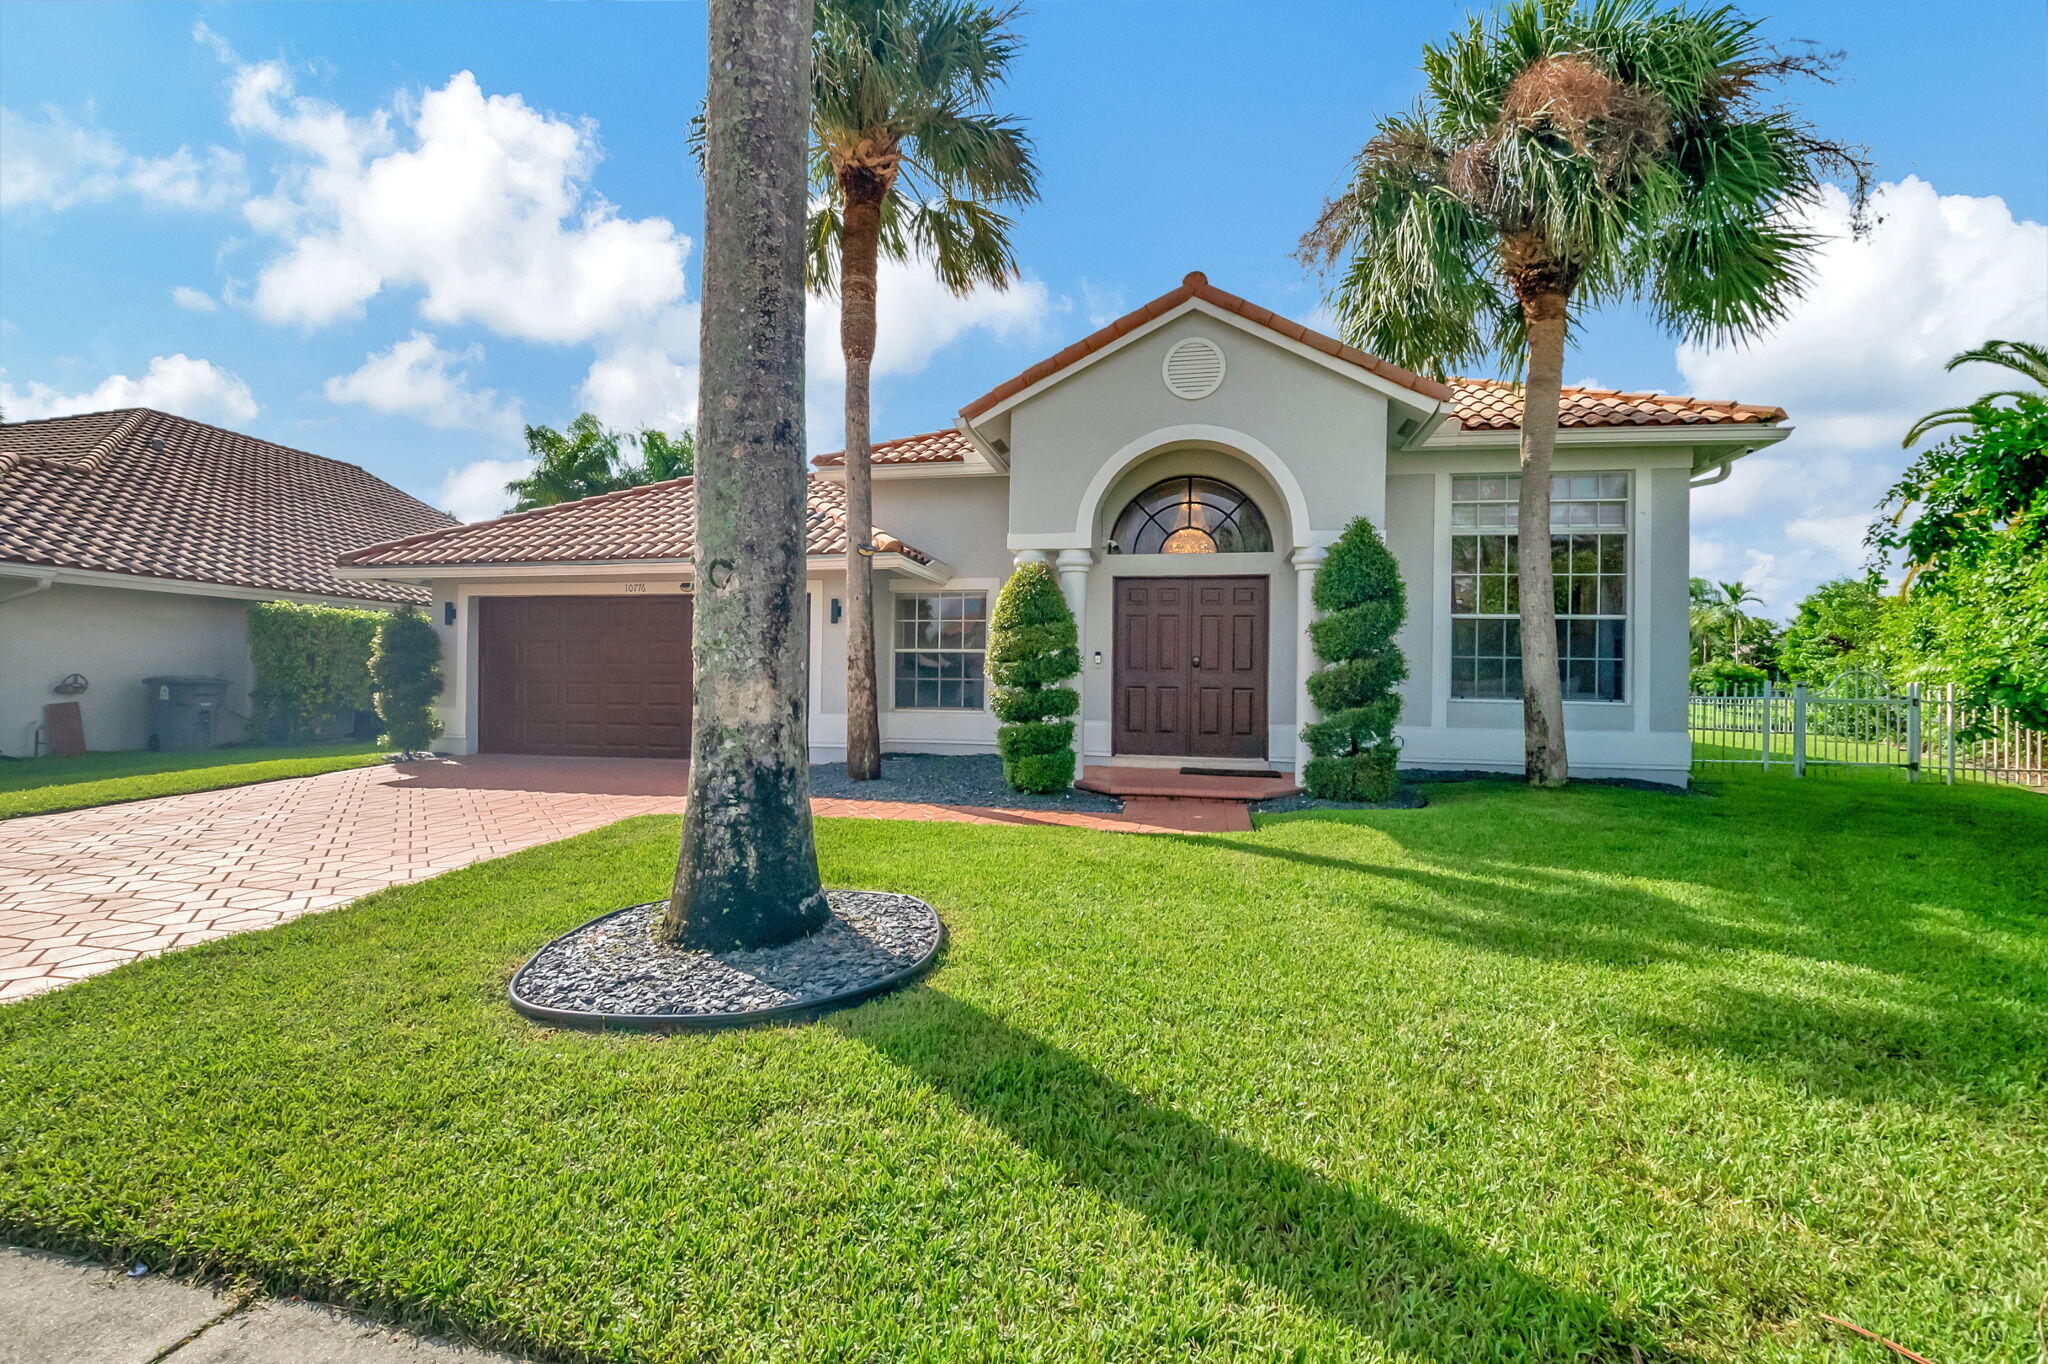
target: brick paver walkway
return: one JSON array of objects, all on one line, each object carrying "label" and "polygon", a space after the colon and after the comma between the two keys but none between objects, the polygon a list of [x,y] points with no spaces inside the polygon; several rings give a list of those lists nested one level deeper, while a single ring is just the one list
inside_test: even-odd
[{"label": "brick paver walkway", "polygon": [[[394,883],[416,880],[641,814],[679,811],[688,765],[678,761],[484,756],[358,769],[280,782],[0,821],[0,1002],[72,982],[130,960],[329,908]],[[1080,827],[1135,833],[1249,828],[1244,806],[1204,801],[1130,801],[1121,816],[833,800],[815,801],[817,815]]]}]

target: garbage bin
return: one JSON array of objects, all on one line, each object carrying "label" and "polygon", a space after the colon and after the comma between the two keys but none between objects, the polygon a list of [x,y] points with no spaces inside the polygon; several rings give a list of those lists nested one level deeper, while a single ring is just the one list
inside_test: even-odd
[{"label": "garbage bin", "polygon": [[210,749],[216,745],[218,716],[223,708],[228,680],[211,677],[155,676],[142,679],[149,690],[148,750],[166,751]]}]

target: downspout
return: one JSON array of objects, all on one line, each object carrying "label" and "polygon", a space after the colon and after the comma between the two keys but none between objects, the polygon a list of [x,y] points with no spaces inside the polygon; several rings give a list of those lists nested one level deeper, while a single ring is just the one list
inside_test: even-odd
[{"label": "downspout", "polygon": [[1690,480],[1688,486],[1691,490],[1715,485],[1727,479],[1731,473],[1733,460],[1739,456],[1731,456],[1720,461],[1707,476]]},{"label": "downspout", "polygon": [[55,583],[55,573],[34,574],[29,586],[12,591],[0,596],[0,605],[49,590]]}]

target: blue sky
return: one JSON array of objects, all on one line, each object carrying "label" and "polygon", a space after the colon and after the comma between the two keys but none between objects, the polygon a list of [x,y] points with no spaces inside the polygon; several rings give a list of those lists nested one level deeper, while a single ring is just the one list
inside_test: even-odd
[{"label": "blue sky", "polygon": [[[620,425],[679,424],[693,412],[699,186],[685,159],[684,127],[702,92],[704,11],[697,4],[8,4],[0,11],[0,402],[12,418],[142,401],[352,461],[465,516],[489,514],[494,487],[517,468],[519,420],[560,423],[588,406]],[[1853,568],[1867,509],[1898,466],[1897,431],[1917,412],[1990,385],[1938,372],[1947,354],[1992,335],[2048,336],[2048,139],[2044,133],[2043,8],[2028,1],[1951,6],[1931,25],[1925,5],[1788,3],[1757,7],[1773,37],[1846,50],[1839,85],[1798,92],[1821,128],[1870,147],[1887,186],[1872,240],[1831,246],[1810,301],[1774,335],[1739,350],[1684,351],[1629,310],[1588,318],[1568,378],[1786,405],[1800,432],[1696,500],[1695,568],[1756,583],[1780,612],[1818,579]],[[1008,295],[949,300],[912,272],[886,279],[877,435],[934,429],[967,399],[1200,267],[1216,284],[1309,320],[1320,298],[1288,253],[1375,118],[1415,97],[1419,46],[1459,20],[1461,4],[1069,2],[1037,4],[1020,23],[1027,45],[1003,105],[1028,120],[1040,152],[1044,197],[1018,224],[1026,282]],[[812,448],[836,448],[832,313],[820,308],[812,364]],[[1837,204],[1816,213],[1822,229],[1839,228]]]}]

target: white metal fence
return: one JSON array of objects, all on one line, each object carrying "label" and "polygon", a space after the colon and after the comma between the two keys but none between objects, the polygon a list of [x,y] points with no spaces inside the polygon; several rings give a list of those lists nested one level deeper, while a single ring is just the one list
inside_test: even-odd
[{"label": "white metal fence", "polygon": [[1957,700],[1953,686],[1923,690],[1917,683],[1899,691],[1870,673],[1847,673],[1822,688],[1767,683],[1738,685],[1723,694],[1695,694],[1690,698],[1689,723],[1696,766],[1743,765],[1804,776],[1831,769],[1876,768],[1902,771],[1909,780],[1994,781],[2048,789],[2048,733],[2022,727],[2001,707],[1974,709]]}]

